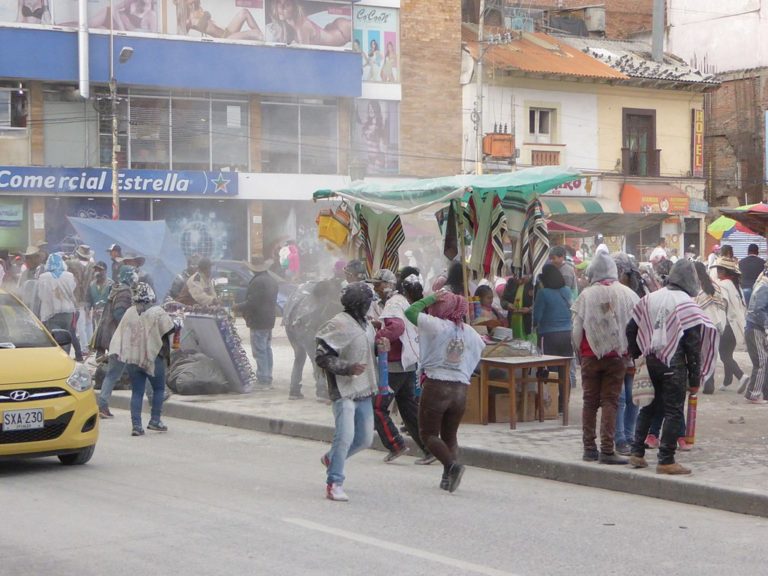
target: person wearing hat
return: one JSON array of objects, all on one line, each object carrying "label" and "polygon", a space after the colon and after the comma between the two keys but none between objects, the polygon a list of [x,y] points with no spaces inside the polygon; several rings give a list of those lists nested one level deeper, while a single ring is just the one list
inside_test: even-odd
[{"label": "person wearing hat", "polygon": [[361,260],[355,259],[347,263],[343,269],[345,278],[345,280],[342,287],[355,282],[365,281],[367,279],[368,275],[365,265]]},{"label": "person wearing hat", "polygon": [[135,268],[138,278],[138,282],[148,284],[154,291],[154,281],[150,274],[142,268],[146,261],[145,257],[134,254],[127,254],[122,259],[121,263]]},{"label": "person wearing hat", "polygon": [[85,349],[90,341],[92,334],[91,323],[86,305],[87,295],[93,273],[93,261],[92,263],[93,252],[88,245],[82,244],[75,249],[73,254],[66,262],[67,268],[73,275],[76,281],[75,296],[77,304],[76,317],[77,336]]},{"label": "person wearing hat", "polygon": [[107,278],[107,266],[105,262],[100,261],[93,265],[93,275],[86,294],[86,307],[91,319],[91,330],[94,332],[101,319],[103,311],[107,303],[113,284],[111,279]]},{"label": "person wearing hat", "polygon": [[746,317],[746,307],[740,285],[740,278],[741,274],[736,257],[720,256],[715,262],[715,268],[717,272],[717,283],[721,290],[726,306],[726,325],[721,336],[719,346],[719,355],[724,367],[724,378],[720,390],[725,390],[731,383],[734,376],[740,381],[738,393],[743,393],[749,381],[749,377],[745,375],[733,356],[736,346],[741,346],[745,344],[744,340]]},{"label": "person wearing hat", "polygon": [[120,244],[112,243],[107,250],[111,260],[111,278],[114,283],[118,283],[119,279],[119,271],[122,264],[122,249]]},{"label": "person wearing hat", "polygon": [[21,291],[22,300],[26,306],[32,310],[37,315],[39,315],[39,310],[36,304],[37,280],[41,268],[40,251],[36,246],[29,245],[25,252],[21,254],[23,261],[18,280],[18,287]]},{"label": "person wearing hat", "polygon": [[273,355],[271,346],[272,330],[275,324],[278,290],[278,284],[269,271],[273,262],[261,256],[256,256],[251,259],[254,275],[247,288],[245,301],[235,304],[233,310],[242,314],[250,331],[252,354],[257,366],[256,374],[258,383],[263,388],[271,387],[273,378]]},{"label": "person wearing hat", "polygon": [[167,365],[170,358],[170,336],[174,331],[174,322],[163,308],[157,305],[154,291],[148,284],[139,282],[136,286],[132,299],[133,305],[126,311],[117,328],[110,344],[109,353],[125,364],[131,380],[131,412],[132,436],[141,436],[145,433],[142,424],[142,405],[147,379],[153,390],[151,402],[151,414],[147,429],[159,432],[166,432],[169,428],[160,420],[164,400],[165,376]]}]

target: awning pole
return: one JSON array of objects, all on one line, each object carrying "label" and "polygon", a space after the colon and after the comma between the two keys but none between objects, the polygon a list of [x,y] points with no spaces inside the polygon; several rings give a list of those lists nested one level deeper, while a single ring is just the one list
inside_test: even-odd
[{"label": "awning pole", "polygon": [[[468,272],[465,255],[465,251],[464,234],[465,236],[463,211],[461,201],[460,199],[455,201],[455,207],[454,211],[457,216],[457,231],[459,247],[459,253],[461,261],[463,280],[463,285],[464,296],[469,304],[469,295]],[[471,307],[468,306],[468,316],[471,317]]]}]

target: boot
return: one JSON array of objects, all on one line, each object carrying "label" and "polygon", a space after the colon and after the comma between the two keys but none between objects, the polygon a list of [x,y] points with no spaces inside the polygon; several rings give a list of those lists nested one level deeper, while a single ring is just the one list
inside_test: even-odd
[{"label": "boot", "polygon": [[621,457],[614,453],[608,454],[601,452],[599,455],[599,463],[603,464],[612,465],[623,465],[628,463],[627,458]]},{"label": "boot", "polygon": [[644,456],[631,455],[629,459],[629,464],[634,468],[638,469],[643,468],[647,468],[648,464]]},{"label": "boot", "polygon": [[678,475],[686,475],[691,474],[692,471],[678,463],[672,463],[670,464],[658,464],[656,468],[657,474]]}]

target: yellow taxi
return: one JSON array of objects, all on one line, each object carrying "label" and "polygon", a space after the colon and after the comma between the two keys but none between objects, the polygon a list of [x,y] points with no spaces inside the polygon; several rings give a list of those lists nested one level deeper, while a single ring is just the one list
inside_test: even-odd
[{"label": "yellow taxi", "polygon": [[0,289],[0,459],[10,459],[56,455],[64,465],[86,464],[93,455],[98,437],[98,411],[90,375],[86,367],[74,361],[65,350],[72,343],[69,332],[62,330],[47,331],[30,310],[13,295]]}]

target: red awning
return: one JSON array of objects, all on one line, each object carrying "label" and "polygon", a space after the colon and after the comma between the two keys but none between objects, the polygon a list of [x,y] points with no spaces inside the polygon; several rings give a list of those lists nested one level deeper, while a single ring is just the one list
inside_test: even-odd
[{"label": "red awning", "polygon": [[591,234],[589,230],[575,226],[552,220],[546,220],[547,227],[549,232],[553,232],[576,236],[582,235],[587,236]]},{"label": "red awning", "polygon": [[667,184],[627,184],[623,185],[621,200],[622,209],[627,213],[665,213],[677,215],[688,215],[690,199],[686,193],[678,187]]}]

